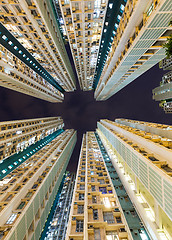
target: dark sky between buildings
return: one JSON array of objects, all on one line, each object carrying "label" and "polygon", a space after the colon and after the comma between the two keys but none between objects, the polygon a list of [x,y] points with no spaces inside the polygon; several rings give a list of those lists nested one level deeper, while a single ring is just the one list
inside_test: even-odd
[{"label": "dark sky between buildings", "polygon": [[82,134],[87,131],[96,129],[96,125],[98,120],[105,118],[112,120],[116,118],[124,118],[154,122],[168,124],[172,125],[172,114],[165,114],[159,106],[159,103],[152,100],[152,89],[159,85],[162,76],[164,73],[157,65],[145,73],[126,87],[106,101],[102,102],[96,102],[94,99],[94,95],[93,91],[89,92],[84,92],[80,90],[78,86],[76,91],[71,93],[65,93],[65,98],[63,103],[51,103],[32,97],[1,87],[0,88],[0,121],[4,121],[25,119],[42,117],[57,116],[62,116],[65,124],[65,128],[72,128],[77,130],[78,140],[68,167],[69,170],[75,171],[77,164],[81,142]]}]

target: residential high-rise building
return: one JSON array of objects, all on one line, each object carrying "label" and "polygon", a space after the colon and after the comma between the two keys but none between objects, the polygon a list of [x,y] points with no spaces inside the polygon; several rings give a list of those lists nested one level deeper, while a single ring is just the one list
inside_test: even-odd
[{"label": "residential high-rise building", "polygon": [[64,125],[63,121],[61,117],[50,117],[48,118],[42,118],[30,119],[18,120],[14,121],[0,122],[0,158],[1,160],[15,153],[17,153],[21,151],[31,145],[51,134],[55,131],[59,129],[62,129]]},{"label": "residential high-rise building", "polygon": [[[14,151],[18,153],[9,152],[10,157],[1,160],[0,164],[1,168],[0,183],[0,238],[3,239],[17,240],[22,239],[39,239],[41,233],[50,210],[53,202],[55,198],[74,147],[76,142],[76,132],[73,130],[63,130],[63,120],[58,116],[57,118],[46,118],[12,122],[6,122],[2,124],[3,131],[5,126],[6,137],[9,137],[10,131],[19,134],[21,134],[22,138],[18,138],[13,142],[10,143],[15,146],[15,141],[18,142],[17,147],[21,142],[21,146]],[[28,130],[29,134],[26,134]],[[11,128],[11,130],[6,130]]]},{"label": "residential high-rise building", "polygon": [[166,239],[168,240],[172,238],[172,207],[171,203],[172,195],[172,165],[171,161],[172,157],[172,143],[171,126],[159,124],[123,119],[117,119],[115,122],[107,120],[101,120],[98,123],[98,128],[97,132],[120,178],[122,183],[135,207],[138,214],[141,218],[146,229],[151,239]]},{"label": "residential high-rise building", "polygon": [[105,100],[109,98],[156,64],[165,57],[165,51],[163,45],[167,39],[167,37],[172,33],[170,23],[172,12],[172,5],[171,0],[155,0],[157,1],[147,0],[144,1],[140,0],[136,1],[134,0],[130,1],[128,0],[125,6],[124,11],[117,28],[114,39],[111,45],[111,51],[108,52],[105,60],[101,67],[102,74],[95,73],[95,82],[94,86],[95,90],[95,96],[96,100]]},{"label": "residential high-rise building", "polygon": [[98,52],[100,45],[100,41],[102,33],[106,11],[107,6],[109,2],[107,0],[89,1],[77,1],[65,0],[63,1],[59,1],[61,12],[64,20],[66,31],[69,41],[78,77],[79,82],[81,89],[85,91],[92,90],[95,69],[96,67],[96,63],[98,59]]},{"label": "residential high-rise building", "polygon": [[63,179],[58,191],[55,202],[54,202],[52,207],[43,232],[41,236],[40,240],[52,240],[56,239],[61,240],[65,240],[66,232],[69,216],[72,199],[74,187],[75,185],[75,173],[70,172],[66,172],[64,175],[64,179]]},{"label": "residential high-rise building", "polygon": [[55,102],[62,101],[63,95],[56,89],[56,85],[59,85],[65,91],[73,91],[75,88],[75,77],[72,68],[65,46],[63,37],[59,27],[59,25],[54,7],[51,1],[45,0],[42,2],[35,0],[31,1],[25,0],[10,1],[6,0],[0,2],[0,19],[2,24],[0,25],[1,33],[0,41],[1,47],[1,55],[0,59],[1,63],[0,80],[0,85],[8,88],[50,101]]},{"label": "residential high-rise building", "polygon": [[[172,113],[172,71],[170,71],[163,75],[162,80],[160,83],[160,86],[153,89],[153,99],[156,101],[160,101],[160,107],[162,107],[164,109],[165,113]],[[159,67],[164,69],[162,70],[172,70],[172,57],[170,57],[162,60],[159,65],[161,66]]]},{"label": "residential high-rise building", "polygon": [[0,2],[0,80],[0,85],[26,94],[52,102],[59,102],[63,101],[65,91],[67,92],[75,90],[76,87],[75,76],[71,62],[70,49],[72,54],[76,71],[81,89],[85,91],[95,89],[95,100],[105,100],[112,96],[153,66],[165,57],[165,52],[163,45],[172,31],[169,23],[171,19],[172,9],[171,0],[137,0],[96,0],[92,1],[50,0],[17,0],[13,1],[5,0]]},{"label": "residential high-rise building", "polygon": [[77,240],[75,239],[84,240],[104,240],[106,239],[111,240],[118,239],[122,240],[131,239],[150,239],[144,226],[134,207],[115,169],[112,164],[108,155],[105,149],[102,145],[101,141],[97,133],[93,132],[87,132],[83,137],[77,173],[75,186],[67,231],[66,240]]}]

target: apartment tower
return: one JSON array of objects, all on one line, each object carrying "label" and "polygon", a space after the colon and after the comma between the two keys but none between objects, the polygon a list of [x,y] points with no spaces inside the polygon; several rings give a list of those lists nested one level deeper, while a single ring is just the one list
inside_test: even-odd
[{"label": "apartment tower", "polygon": [[127,0],[122,16],[116,30],[114,28],[115,34],[111,47],[111,50],[106,54],[104,63],[100,66],[102,72],[101,77],[98,71],[95,75],[94,85],[95,91],[95,96],[96,100],[106,100],[126,86],[146,71],[165,58],[165,50],[162,45],[166,42],[168,36],[172,34],[171,26],[169,25],[172,13],[172,5],[171,0],[137,0],[139,1],[131,0]]},{"label": "apartment tower", "polygon": [[52,240],[56,239],[61,240],[65,240],[66,232],[68,224],[69,216],[71,205],[75,183],[75,173],[69,172],[67,171],[64,175],[61,185],[56,196],[56,200],[54,202],[52,207],[43,232],[41,236],[40,240]]},{"label": "apartment tower", "polygon": [[153,92],[153,99],[156,101],[160,101],[160,102],[159,106],[162,107],[166,114],[167,113],[172,113],[172,92],[171,90],[172,84],[172,57],[170,57],[162,60],[159,65],[163,70],[171,70],[171,71],[170,71],[163,75],[162,80],[160,83],[160,86],[155,88],[152,92]]},{"label": "apartment tower", "polygon": [[93,132],[87,132],[83,137],[77,173],[75,186],[69,220],[66,237],[66,240],[104,240],[106,239],[111,240],[118,239],[122,240],[131,239],[139,240],[144,239],[150,239],[144,226],[126,192],[114,167],[113,166],[107,153],[101,142],[101,141],[97,133]]},{"label": "apartment tower", "polygon": [[[76,142],[76,132],[70,129],[64,130],[63,127],[63,120],[59,117],[55,117],[51,118],[45,118],[25,120],[9,122],[5,122],[1,124],[1,131],[5,147],[3,150],[4,155],[0,163],[1,168],[0,183],[0,235],[1,239],[15,240],[24,239],[33,239],[38,240],[43,228],[63,177],[65,171],[69,160]],[[11,134],[13,138],[11,141]]]},{"label": "apartment tower", "polygon": [[97,132],[120,178],[122,183],[135,207],[137,212],[141,219],[151,239],[164,239],[168,240],[172,238],[172,207],[171,203],[172,195],[172,165],[171,161],[172,157],[172,141],[171,126],[160,124],[145,122],[123,119],[116,119],[115,121],[101,120],[98,123],[98,127]]},{"label": "apartment tower", "polygon": [[36,0],[28,1],[30,0],[20,0],[10,1],[6,0],[0,2],[0,22],[1,20],[0,29],[0,60],[1,64],[0,75],[0,85],[26,94],[52,102],[59,102],[63,100],[63,91],[73,91],[75,88],[75,78],[69,58],[65,47],[65,43],[63,37],[52,1],[45,0],[40,2]]}]

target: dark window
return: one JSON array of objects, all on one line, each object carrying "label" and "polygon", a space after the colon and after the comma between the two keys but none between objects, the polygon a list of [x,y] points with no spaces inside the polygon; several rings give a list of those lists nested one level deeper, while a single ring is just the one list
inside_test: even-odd
[{"label": "dark window", "polygon": [[81,184],[80,186],[80,190],[85,190],[85,185]]},{"label": "dark window", "polygon": [[98,220],[98,209],[93,209],[93,218],[94,220]]},{"label": "dark window", "polygon": [[104,221],[110,224],[115,222],[114,219],[113,213],[111,212],[103,212],[103,217]]},{"label": "dark window", "polygon": [[97,199],[96,196],[92,196],[92,203],[97,203]]},{"label": "dark window", "polygon": [[76,223],[76,232],[83,232],[83,220],[77,220]]},{"label": "dark window", "polygon": [[85,177],[81,177],[81,182],[85,182]]},{"label": "dark window", "polygon": [[80,193],[79,194],[79,200],[84,200],[84,194]]},{"label": "dark window", "polygon": [[80,214],[84,213],[84,205],[78,205],[78,214]]},{"label": "dark window", "polygon": [[101,194],[106,194],[107,192],[107,191],[106,187],[99,187],[99,192],[103,193]]}]

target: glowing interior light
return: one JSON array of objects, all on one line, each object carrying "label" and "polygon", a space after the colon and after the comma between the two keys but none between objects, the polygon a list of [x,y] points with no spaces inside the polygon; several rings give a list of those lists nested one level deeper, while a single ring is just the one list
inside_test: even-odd
[{"label": "glowing interior light", "polygon": [[125,175],[125,177],[127,181],[131,180],[130,176],[129,175]]},{"label": "glowing interior light", "polygon": [[142,230],[140,234],[141,239],[144,240],[148,240],[147,236],[143,230]]},{"label": "glowing interior light", "polygon": [[109,6],[110,9],[112,9],[113,5],[113,3],[110,3]]},{"label": "glowing interior light", "polygon": [[123,4],[121,4],[120,8],[123,12],[124,11],[124,7],[125,8]]},{"label": "glowing interior light", "polygon": [[16,218],[17,217],[17,213],[13,213],[9,218],[6,223],[7,224],[12,224]]},{"label": "glowing interior light", "polygon": [[122,168],[123,168],[123,166],[120,162],[119,164],[119,167]]},{"label": "glowing interior light", "polygon": [[159,233],[160,239],[163,240],[169,240],[169,239],[163,231],[162,231],[160,232]]},{"label": "glowing interior light", "polygon": [[136,195],[138,200],[140,203],[144,203],[144,201],[141,195],[137,194],[139,195]]},{"label": "glowing interior light", "polygon": [[23,131],[20,130],[16,131],[16,134],[21,134],[22,132]]},{"label": "glowing interior light", "polygon": [[134,183],[130,183],[130,186],[133,191],[136,190],[135,185]]},{"label": "glowing interior light", "polygon": [[103,202],[105,207],[108,208],[112,207],[111,206],[111,204],[108,197],[104,197],[106,198],[103,198]]},{"label": "glowing interior light", "polygon": [[146,214],[151,221],[154,222],[155,220],[154,214],[152,210],[150,209],[144,209],[146,210]]}]

